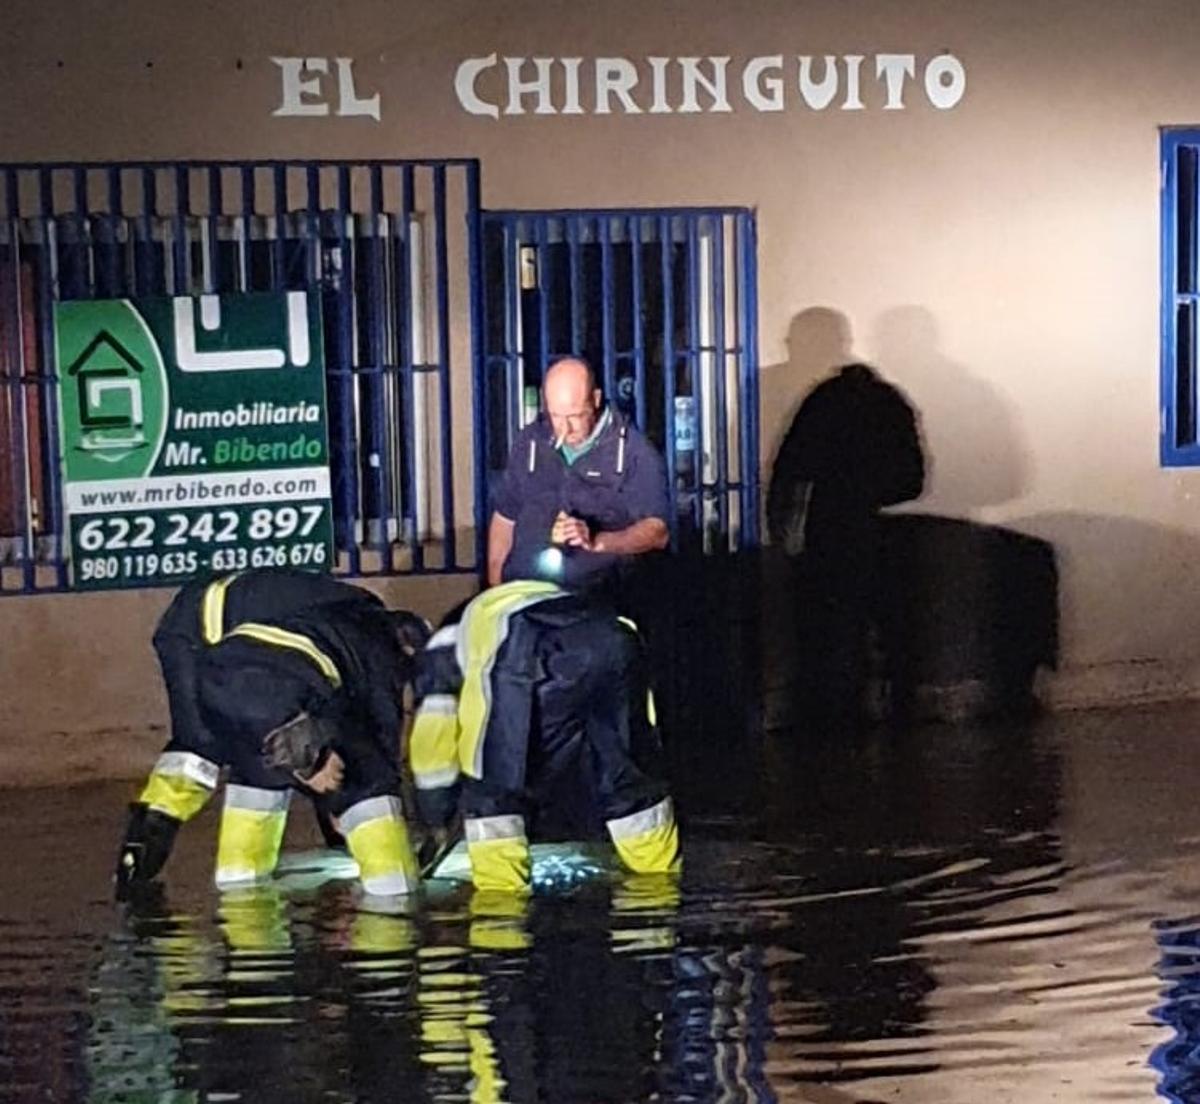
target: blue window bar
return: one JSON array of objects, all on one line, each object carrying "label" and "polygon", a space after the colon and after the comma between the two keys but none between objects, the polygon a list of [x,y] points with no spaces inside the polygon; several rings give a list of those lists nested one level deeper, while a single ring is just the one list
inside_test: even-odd
[{"label": "blue window bar", "polygon": [[483,215],[484,321],[484,381],[481,390],[487,471],[499,471],[516,432],[537,415],[541,378],[546,365],[561,355],[584,355],[594,366],[608,400],[630,415],[666,455],[672,499],[672,540],[675,548],[697,547],[708,553],[735,552],[756,546],[759,538],[756,246],[754,213],[741,207],[573,211],[486,211]]},{"label": "blue window bar", "polygon": [[293,162],[279,161],[0,165],[0,594],[62,589],[66,586],[55,392],[53,304],[59,300],[319,289],[324,316],[337,569],[351,574],[478,572],[486,525],[486,484],[482,460],[484,399],[476,385],[483,313],[479,166],[475,160]]}]

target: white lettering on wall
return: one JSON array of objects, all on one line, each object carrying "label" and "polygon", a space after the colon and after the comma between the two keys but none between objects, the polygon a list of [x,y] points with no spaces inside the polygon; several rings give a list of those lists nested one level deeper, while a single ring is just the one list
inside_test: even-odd
[{"label": "white lettering on wall", "polygon": [[905,77],[912,78],[915,71],[916,60],[914,55],[882,54],[876,56],[876,76],[886,82],[887,99],[883,110],[902,110],[904,106],[903,101],[903,86]]},{"label": "white lettering on wall", "polygon": [[934,107],[943,110],[955,107],[964,95],[966,87],[966,74],[965,69],[959,59],[949,54],[943,54],[931,60],[927,65],[925,71],[925,88],[928,99]]},{"label": "white lettering on wall", "polygon": [[707,57],[712,67],[713,75],[709,79],[700,69],[701,58],[692,57],[682,57],[678,59],[682,72],[683,95],[678,111],[682,113],[697,113],[701,111],[697,96],[697,88],[703,88],[712,100],[708,109],[711,112],[732,112],[726,93],[726,71],[730,57]]},{"label": "white lettering on wall", "polygon": [[670,114],[672,110],[667,99],[666,84],[666,71],[671,59],[667,57],[650,57],[646,59],[651,66],[653,97],[649,111],[653,114]]},{"label": "white lettering on wall", "polygon": [[380,120],[380,97],[379,93],[363,98],[358,96],[355,87],[352,68],[354,60],[347,58],[335,58],[338,74],[339,100],[337,114],[341,116],[365,116],[373,118],[376,122]]},{"label": "white lettering on wall", "polygon": [[844,55],[843,59],[846,70],[846,87],[845,98],[841,106],[843,110],[864,110],[864,105],[860,97],[860,88],[859,77],[861,64],[864,59],[862,55]]},{"label": "white lettering on wall", "polygon": [[782,55],[752,58],[743,71],[743,93],[748,103],[758,111],[782,111],[784,107],[784,90],[782,77],[778,75],[766,76],[767,70],[776,70],[782,73],[783,61]]},{"label": "white lettering on wall", "polygon": [[473,114],[499,118],[499,109],[495,105],[480,98],[476,91],[476,83],[480,75],[487,70],[496,66],[496,54],[492,53],[486,57],[466,59],[457,67],[454,84],[457,97],[461,106],[468,112]]},{"label": "white lettering on wall", "polygon": [[[503,116],[727,114],[742,111],[779,113],[791,109],[824,111],[835,105],[843,111],[904,111],[923,102],[941,112],[959,106],[967,90],[967,72],[962,60],[947,52],[924,60],[914,53],[763,55],[735,63],[729,55],[688,56],[600,57],[504,56],[493,54],[462,59],[455,68],[453,87],[459,105],[465,113],[497,120]],[[280,73],[280,97],[272,115],[284,117],[364,117],[381,120],[381,94],[361,92],[357,84],[353,58],[317,56],[271,56]]]},{"label": "white lettering on wall", "polygon": [[[318,117],[330,115],[330,108],[324,78],[328,76],[330,69],[328,57],[273,57],[269,59],[281,69],[281,100],[273,115],[287,117]],[[340,117],[365,116],[379,121],[381,116],[379,92],[364,98],[357,93],[353,71],[353,58],[338,57],[333,59],[337,76],[335,114]]]},{"label": "white lettering on wall", "polygon": [[561,114],[584,114],[580,101],[579,72],[583,59],[579,57],[571,57],[559,59],[563,68],[564,88],[564,101]]},{"label": "white lettering on wall", "polygon": [[532,59],[535,67],[535,77],[531,80],[522,80],[520,73],[527,59],[516,57],[505,57],[505,62],[508,73],[508,104],[505,110],[506,115],[523,115],[522,98],[527,95],[536,95],[537,101],[534,114],[544,115],[557,113],[551,102],[550,86],[552,58],[536,57]]},{"label": "white lettering on wall", "polygon": [[824,55],[824,75],[820,81],[814,81],[812,77],[812,58],[808,56],[800,56],[799,85],[801,94],[806,104],[814,110],[822,110],[830,104],[837,92],[838,82],[837,59],[831,55]]},{"label": "white lettering on wall", "polygon": [[630,60],[620,57],[605,57],[595,59],[596,114],[610,114],[610,96],[616,95],[625,113],[632,114],[641,113],[641,109],[632,97],[632,91],[638,82],[637,69]]},{"label": "white lettering on wall", "polygon": [[279,107],[272,113],[276,116],[326,116],[329,111],[328,104],[322,99],[321,76],[305,76],[312,73],[325,75],[328,71],[327,59],[319,57],[272,57],[271,61],[280,67],[282,83],[282,99]]}]

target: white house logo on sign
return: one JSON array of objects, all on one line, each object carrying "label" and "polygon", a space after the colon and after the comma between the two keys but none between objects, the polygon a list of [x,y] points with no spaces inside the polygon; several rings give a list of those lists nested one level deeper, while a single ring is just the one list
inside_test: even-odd
[{"label": "white house logo on sign", "polygon": [[[196,348],[195,309],[191,300],[184,297],[175,297],[173,312],[176,362],[181,372],[215,372],[273,370],[282,368],[287,364],[301,368],[309,364],[311,352],[310,347],[307,296],[305,292],[294,291],[286,293],[287,334],[287,351],[277,347],[262,347],[203,350]],[[210,294],[200,296],[198,302],[202,330],[218,341],[221,329],[220,297]]]},{"label": "white house logo on sign", "polygon": [[[789,110],[902,111],[916,101],[943,111],[957,107],[967,91],[965,64],[952,53],[944,52],[923,58],[914,53],[760,55],[736,62],[730,55],[693,56],[601,57],[500,56],[495,53],[463,59],[455,68],[451,88],[462,111],[494,120],[509,116],[648,115],[734,114],[738,112],[777,113]],[[352,58],[272,57],[281,74],[281,97],[274,116],[367,116],[379,122],[383,110],[381,93],[363,95],[356,86]]]}]

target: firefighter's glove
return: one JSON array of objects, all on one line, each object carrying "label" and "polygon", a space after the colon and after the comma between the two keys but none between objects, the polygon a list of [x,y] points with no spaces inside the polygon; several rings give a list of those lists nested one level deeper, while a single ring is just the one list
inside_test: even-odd
[{"label": "firefighter's glove", "polygon": [[321,771],[327,761],[337,734],[337,725],[331,721],[302,712],[291,720],[268,733],[263,742],[263,754],[268,767],[285,770],[305,784]]},{"label": "firefighter's glove", "polygon": [[171,852],[181,821],[159,810],[140,803],[130,805],[129,817],[117,864],[114,880],[116,899],[122,901],[128,900],[130,895],[152,882],[164,865]]},{"label": "firefighter's glove", "polygon": [[422,650],[432,634],[432,627],[429,621],[407,610],[395,610],[389,612],[392,626],[404,654],[410,657]]}]

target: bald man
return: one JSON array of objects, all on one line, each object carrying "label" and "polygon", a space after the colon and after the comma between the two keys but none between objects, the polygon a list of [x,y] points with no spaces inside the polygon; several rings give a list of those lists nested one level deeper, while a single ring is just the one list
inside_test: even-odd
[{"label": "bald man", "polygon": [[664,460],[654,447],[620,412],[605,406],[591,367],[581,358],[569,357],[556,361],[546,373],[543,389],[544,413],[517,436],[495,502],[488,535],[488,585],[518,579],[544,578],[579,591],[616,588],[637,556],[667,547],[668,490]]}]

